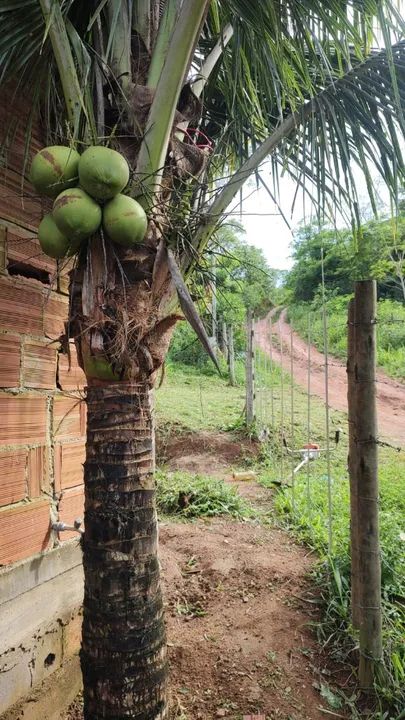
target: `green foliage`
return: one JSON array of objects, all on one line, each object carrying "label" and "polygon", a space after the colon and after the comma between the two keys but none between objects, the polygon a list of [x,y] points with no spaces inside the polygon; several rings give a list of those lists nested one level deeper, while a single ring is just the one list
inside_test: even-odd
[{"label": "green foliage", "polygon": [[349,294],[353,289],[353,281],[372,277],[378,280],[379,296],[405,301],[405,216],[403,204],[400,204],[400,214],[389,219],[372,220],[364,224],[355,235],[349,230],[337,230],[324,227],[320,229],[315,223],[301,226],[295,234],[293,242],[293,256],[294,264],[285,281],[285,286],[289,293],[291,302],[313,301],[320,292],[322,277],[322,250],[324,255],[325,288],[329,296]]},{"label": "green foliage", "polygon": [[[378,365],[390,375],[399,379],[405,379],[404,349],[405,345],[405,303],[387,299],[378,301],[377,316],[378,320],[377,331]],[[327,305],[329,350],[332,355],[345,359],[347,354],[347,315],[348,303],[351,296],[340,295],[328,299]],[[312,303],[293,304],[288,310],[288,317],[294,328],[303,338],[308,339],[308,314],[311,313],[311,341],[322,352],[324,343],[321,304],[320,298],[316,297]]]},{"label": "green foliage", "polygon": [[230,323],[244,323],[247,308],[259,315],[265,313],[276,301],[278,292],[277,285],[279,272],[270,268],[261,250],[245,242],[243,228],[237,223],[223,225],[215,234],[210,250],[217,255],[217,269],[216,273],[217,289],[218,316]]},{"label": "green foliage", "polygon": [[338,235],[334,230],[326,229],[319,230],[315,224],[301,227],[294,235],[292,256],[294,264],[287,277],[285,284],[291,295],[290,299],[291,303],[312,301],[321,287],[322,275],[321,257],[323,249],[324,255],[324,263],[325,283],[329,294],[346,294],[352,291],[353,269],[353,258],[351,232],[343,231]]},{"label": "green foliage", "polygon": [[[344,459],[341,453],[333,456],[332,471],[332,485],[333,507],[332,517],[333,537],[333,551],[330,557],[327,550],[328,530],[328,505],[326,464],[324,458],[311,464],[309,482],[305,469],[295,477],[294,509],[291,489],[284,489],[275,497],[275,506],[283,523],[292,530],[297,537],[315,549],[320,557],[315,570],[315,578],[320,587],[324,605],[324,617],[318,629],[323,642],[329,637],[334,637],[329,646],[332,658],[349,660],[353,647],[352,632],[350,626],[350,575],[349,530],[350,524],[348,479]],[[405,631],[405,615],[403,609],[403,601],[405,593],[405,562],[403,532],[403,520],[405,509],[405,454],[395,455],[392,450],[386,450],[381,454],[380,475],[380,490],[381,506],[380,517],[383,619],[385,658],[387,679],[383,687],[379,688],[380,699],[388,701],[393,710],[399,711],[404,701],[405,653],[403,642]]]},{"label": "green foliage", "polygon": [[157,489],[157,503],[159,512],[165,515],[173,515],[186,519],[193,519],[199,517],[209,517],[225,515],[238,519],[252,517],[254,512],[248,504],[241,498],[236,489],[228,485],[224,481],[215,479],[209,476],[195,475],[183,472],[169,473],[161,470],[156,473]]},{"label": "green foliage", "polygon": [[[237,223],[233,222],[222,226],[216,233],[212,243],[200,265],[200,271],[194,274],[191,290],[193,297],[198,303],[200,314],[210,336],[212,332],[212,319],[211,312],[213,275],[212,260],[215,256],[215,277],[218,329],[220,336],[223,322],[233,325],[234,335],[234,345],[236,358],[243,359],[246,341],[244,328],[246,315],[248,308],[257,314],[264,314],[277,301],[280,291],[277,285],[279,277],[278,271],[270,269],[261,250],[246,243],[244,236],[244,229]],[[180,323],[175,330],[169,353],[169,360],[193,365],[208,373],[206,353],[196,340],[194,332],[184,323]],[[223,368],[226,374],[225,364]]]}]

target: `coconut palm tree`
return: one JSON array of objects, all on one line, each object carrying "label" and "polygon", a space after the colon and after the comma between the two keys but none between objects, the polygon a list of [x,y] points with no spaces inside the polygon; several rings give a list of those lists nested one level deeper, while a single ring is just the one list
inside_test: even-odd
[{"label": "coconut palm tree", "polygon": [[[356,222],[357,206],[353,162],[362,169],[373,202],[372,164],[383,177],[394,199],[404,174],[399,140],[403,126],[405,44],[401,42],[402,22],[396,4],[381,0],[261,0],[93,0],[0,0],[0,82],[13,83],[18,93],[29,91],[34,112],[41,112],[48,144],[69,143],[81,151],[88,145],[107,144],[125,154],[132,171],[128,192],[145,206],[150,224],[143,244],[125,250],[100,231],[80,251],[71,274],[68,334],[75,339],[79,360],[87,375],[88,426],[85,471],[85,530],[83,546],[85,581],[82,659],[85,719],[167,718],[165,638],[157,552],[157,529],[154,499],[154,440],[152,394],[156,374],[163,362],[178,315],[178,302],[209,352],[209,342],[186,287],[186,279],[233,200],[252,173],[261,182],[260,164],[270,158],[275,192],[279,170],[289,174],[322,212],[340,205]],[[373,52],[376,20],[386,49]]]}]

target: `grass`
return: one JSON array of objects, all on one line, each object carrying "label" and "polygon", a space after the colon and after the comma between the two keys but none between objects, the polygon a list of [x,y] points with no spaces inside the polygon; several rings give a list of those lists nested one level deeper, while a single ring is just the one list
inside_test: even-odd
[{"label": "grass", "polygon": [[[386,299],[378,302],[377,322],[378,365],[389,375],[400,380],[405,380],[404,348],[405,344],[405,304],[400,302]],[[351,296],[338,296],[327,301],[327,313],[329,320],[328,340],[330,353],[341,358],[346,358],[347,339],[347,307]],[[320,308],[314,308],[311,303],[303,303],[292,306],[288,311],[288,317],[294,328],[306,340],[308,336],[308,314],[311,313],[311,333],[312,341],[319,350],[323,351],[323,336],[322,317]]]},{"label": "grass", "polygon": [[[184,429],[192,431],[205,430],[223,430],[239,424],[242,418],[245,400],[245,392],[242,384],[231,388],[225,375],[221,378],[217,373],[201,374],[191,366],[179,364],[168,364],[163,385],[156,393],[156,412],[158,425],[167,424],[181,425]],[[241,374],[241,363],[238,363],[239,376]]]}]

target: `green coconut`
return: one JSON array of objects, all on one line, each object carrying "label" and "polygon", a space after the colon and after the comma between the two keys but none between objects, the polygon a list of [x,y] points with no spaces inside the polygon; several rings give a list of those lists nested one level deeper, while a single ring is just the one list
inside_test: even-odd
[{"label": "green coconut", "polygon": [[103,225],[105,230],[111,239],[116,243],[126,247],[130,247],[137,244],[142,243],[146,233],[148,222],[146,214],[143,208],[137,201],[130,197],[120,193],[106,204],[103,211]]},{"label": "green coconut", "polygon": [[32,162],[30,172],[30,180],[38,192],[54,198],[62,191],[76,184],[78,176],[78,168],[80,157],[77,151],[72,148],[65,146],[50,146],[43,149],[36,154]]},{"label": "green coconut", "polygon": [[100,225],[102,216],[102,212],[100,206],[85,192],[80,188],[74,188],[63,191],[54,201],[52,216],[59,230],[72,242],[81,241],[96,232]]},{"label": "green coconut", "polygon": [[59,259],[73,255],[79,248],[80,242],[73,243],[59,230],[51,214],[49,214],[44,216],[38,228],[38,238],[41,248],[45,254],[52,258]]},{"label": "green coconut", "polygon": [[93,197],[99,200],[107,200],[112,198],[122,191],[128,183],[129,179],[129,168],[126,160],[119,152],[103,146],[92,146],[85,151],[80,158],[79,167],[79,173],[80,185]]}]

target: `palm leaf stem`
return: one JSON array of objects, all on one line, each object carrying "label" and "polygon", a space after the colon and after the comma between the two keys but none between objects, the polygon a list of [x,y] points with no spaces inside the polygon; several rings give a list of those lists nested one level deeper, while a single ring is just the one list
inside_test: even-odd
[{"label": "palm leaf stem", "polygon": [[198,97],[200,97],[209,78],[212,72],[223,52],[233,35],[233,27],[229,22],[224,28],[218,41],[204,62],[204,63],[199,74],[199,78],[194,82],[192,87],[194,94]]},{"label": "palm leaf stem", "polygon": [[147,84],[150,88],[155,89],[158,83],[167,55],[173,30],[177,20],[180,4],[179,0],[166,0],[163,14],[159,25],[159,29],[149,68]]},{"label": "palm leaf stem", "polygon": [[136,174],[143,188],[150,196],[151,203],[159,189],[178,100],[195,46],[196,40],[209,0],[185,0],[180,11],[176,25],[170,41],[165,63],[160,76],[146,125],[144,137],[139,151]]},{"label": "palm leaf stem", "polygon": [[110,36],[108,42],[109,55],[108,60],[115,76],[118,79],[124,94],[126,96],[131,84],[131,40],[132,18],[132,2],[129,0],[117,4],[114,0],[110,0],[107,7],[110,30]]},{"label": "palm leaf stem", "polygon": [[194,248],[198,248],[198,254],[203,250],[217,226],[218,222],[224,214],[227,208],[237,194],[242,188],[247,179],[257,170],[266,157],[274,151],[286,137],[290,135],[303,118],[311,113],[313,106],[312,100],[304,106],[300,113],[293,113],[283,120],[275,131],[263,142],[231,177],[227,183],[220,190],[201,223],[193,239],[192,244]]},{"label": "palm leaf stem", "polygon": [[59,3],[52,3],[51,0],[39,0],[45,22],[46,31],[49,35],[58,69],[66,105],[68,119],[72,126],[74,139],[78,134],[81,114],[84,109],[84,103],[70,44],[64,21]]}]

